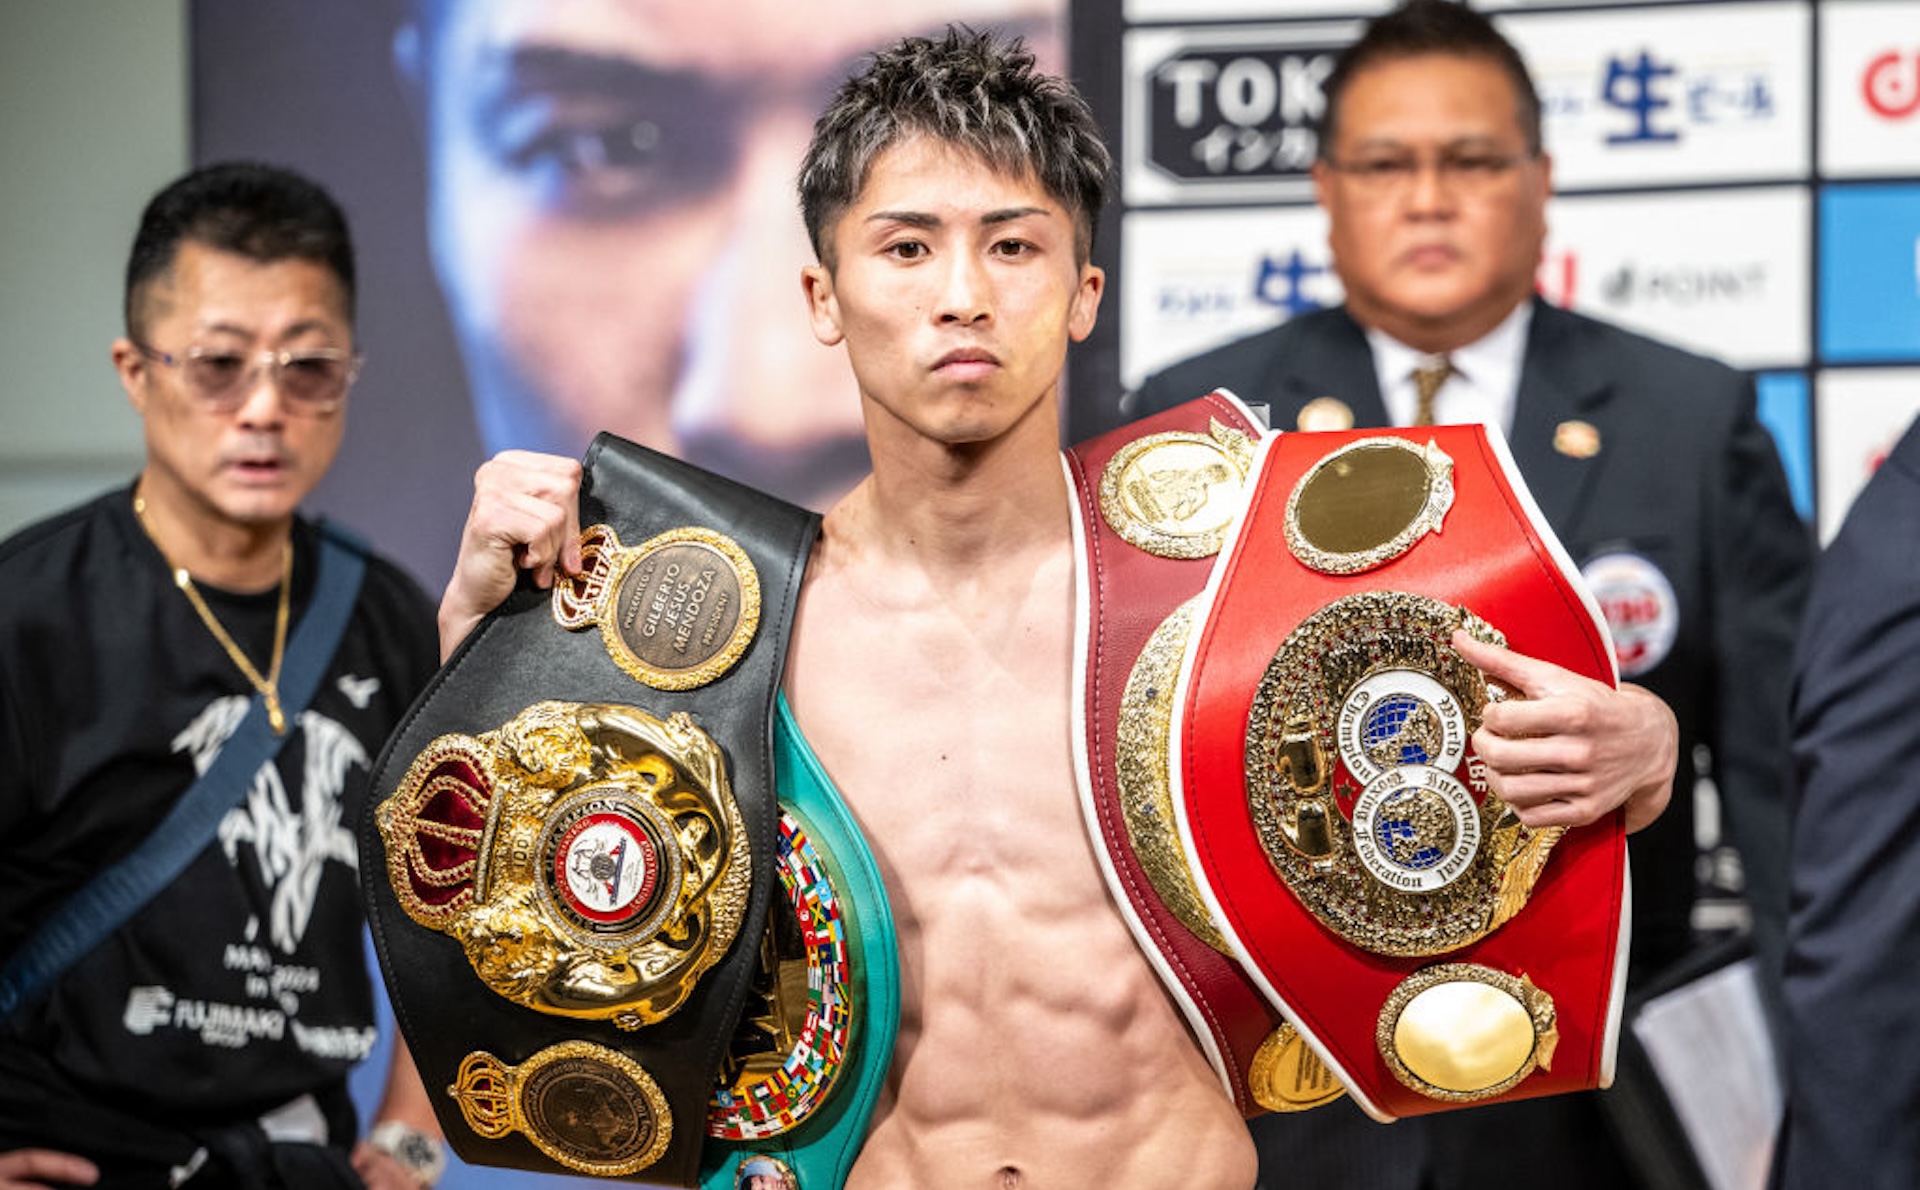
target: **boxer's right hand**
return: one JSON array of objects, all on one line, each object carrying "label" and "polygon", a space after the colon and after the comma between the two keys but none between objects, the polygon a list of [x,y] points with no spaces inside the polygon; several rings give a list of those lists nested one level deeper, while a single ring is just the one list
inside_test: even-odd
[{"label": "boxer's right hand", "polygon": [[581,569],[577,501],[582,475],[581,463],[572,458],[509,449],[491,458],[476,471],[473,499],[452,575],[442,599],[438,616],[442,660],[446,659],[479,621],[513,592],[520,571],[530,570],[538,587],[550,588],[557,573],[574,574]]}]

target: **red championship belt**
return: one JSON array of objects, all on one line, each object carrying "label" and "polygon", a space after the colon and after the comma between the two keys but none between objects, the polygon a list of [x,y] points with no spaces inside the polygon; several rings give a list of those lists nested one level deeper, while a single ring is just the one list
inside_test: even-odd
[{"label": "red championship belt", "polygon": [[1520,480],[1502,441],[1476,426],[1269,435],[1257,452],[1251,496],[1208,580],[1179,680],[1170,757],[1181,837],[1210,909],[1253,980],[1348,1087],[1363,1110],[1380,1119],[1609,1085],[1626,973],[1628,876],[1622,814],[1577,830],[1525,828],[1489,790],[1470,739],[1488,697],[1508,697],[1450,647],[1455,627],[1612,685],[1616,678],[1604,621]]},{"label": "red championship belt", "polygon": [[1064,458],[1077,498],[1072,509],[1081,577],[1077,584],[1075,752],[1082,801],[1108,883],[1132,930],[1244,1114],[1312,1107],[1338,1096],[1340,1085],[1241,971],[1192,879],[1176,829],[1167,765],[1172,698],[1197,598],[1243,501],[1261,427],[1232,394],[1217,392],[1075,446]]}]

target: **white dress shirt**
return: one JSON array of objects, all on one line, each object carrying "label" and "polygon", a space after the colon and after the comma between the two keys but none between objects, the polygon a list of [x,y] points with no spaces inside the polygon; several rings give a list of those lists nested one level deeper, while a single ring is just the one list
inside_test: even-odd
[{"label": "white dress shirt", "polygon": [[[1454,370],[1435,395],[1434,421],[1439,424],[1484,424],[1506,436],[1511,430],[1532,307],[1531,301],[1524,301],[1485,337],[1447,354]],[[1365,332],[1372,351],[1379,387],[1390,419],[1395,426],[1413,425],[1417,404],[1413,372],[1435,357],[1406,345],[1375,329]]]}]

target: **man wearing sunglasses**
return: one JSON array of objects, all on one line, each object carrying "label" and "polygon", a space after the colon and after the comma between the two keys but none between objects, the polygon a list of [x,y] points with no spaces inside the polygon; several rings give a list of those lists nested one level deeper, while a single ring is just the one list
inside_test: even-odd
[{"label": "man wearing sunglasses", "polygon": [[0,1187],[52,1185],[418,1189],[440,1157],[430,1109],[409,1060],[396,1061],[372,1142],[359,1143],[345,1076],[375,1042],[353,834],[373,756],[435,667],[433,612],[415,583],[342,532],[297,515],[341,447],[355,373],[354,260],[344,216],[319,186],[279,169],[238,163],[205,168],[164,188],[147,206],[126,269],[125,332],[110,353],[128,400],[144,421],[145,463],[134,481],[0,542],[0,1025]]}]

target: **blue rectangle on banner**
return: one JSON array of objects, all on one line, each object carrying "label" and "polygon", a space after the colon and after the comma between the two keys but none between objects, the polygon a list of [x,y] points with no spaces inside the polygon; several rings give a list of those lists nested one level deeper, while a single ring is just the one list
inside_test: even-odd
[{"label": "blue rectangle on banner", "polygon": [[1920,360],[1920,185],[1830,186],[1820,197],[1819,269],[1820,354],[1829,362],[1900,362]]},{"label": "blue rectangle on banner", "polygon": [[1758,416],[1771,433],[1787,475],[1795,508],[1803,519],[1811,521],[1813,514],[1813,466],[1811,445],[1809,383],[1806,374],[1798,372],[1771,372],[1756,376]]}]

